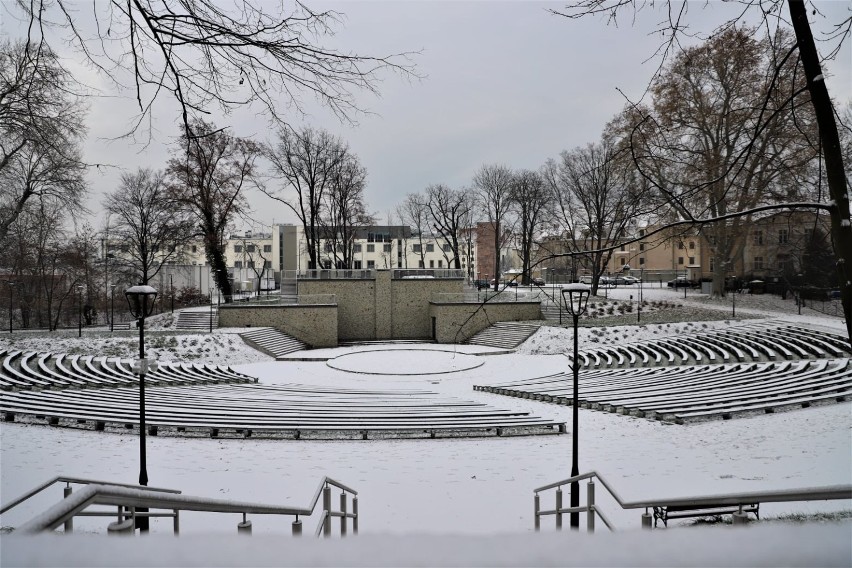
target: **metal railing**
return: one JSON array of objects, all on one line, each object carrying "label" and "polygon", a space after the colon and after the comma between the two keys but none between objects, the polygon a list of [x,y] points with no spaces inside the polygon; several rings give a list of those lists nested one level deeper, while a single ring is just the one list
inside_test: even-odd
[{"label": "metal railing", "polygon": [[[596,472],[592,471],[534,489],[534,530],[539,531],[542,516],[555,516],[556,529],[561,531],[563,515],[573,513],[587,513],[587,531],[594,532],[596,516],[600,518],[611,531],[616,530],[595,503],[595,487],[594,478],[598,480],[622,509],[644,509],[641,519],[642,528],[651,529],[652,515],[650,510],[656,507],[693,507],[697,509],[712,506],[737,506],[741,511],[745,507],[755,503],[778,502],[791,502],[844,499],[852,499],[852,485],[843,485],[785,490],[750,492],[691,497],[658,499],[628,502],[624,501],[604,478]],[[587,479],[587,504],[572,508],[562,506],[562,487]],[[546,510],[541,510],[539,493],[555,488],[555,508]]]},{"label": "metal railing", "polygon": [[325,279],[365,279],[369,280],[375,278],[375,271],[371,269],[312,269],[308,270],[296,271],[295,278],[300,279],[308,280]]},{"label": "metal railing", "polygon": [[279,295],[267,297],[263,296],[259,296],[245,299],[225,306],[226,309],[265,306],[296,305],[328,305],[337,303],[337,296],[334,294],[303,294],[299,295]]},{"label": "metal railing", "polygon": [[517,293],[512,287],[508,289],[496,292],[492,290],[471,291],[452,293],[433,293],[430,297],[430,301],[436,303],[466,303],[479,304],[491,302],[539,302],[544,297],[536,293]]},{"label": "metal railing", "polygon": [[[299,517],[312,515],[321,495],[323,500],[320,521],[315,534],[330,537],[332,532],[332,518],[340,518],[340,535],[345,536],[348,532],[348,520],[352,519],[352,533],[358,534],[358,500],[356,491],[328,477],[322,479],[308,506],[302,507],[278,506],[212,499],[182,495],[180,491],[65,477],[58,477],[43,484],[0,509],[0,513],[6,512],[57,482],[85,484],[85,488],[76,492],[70,491],[70,485],[65,488],[63,500],[43,513],[17,528],[15,532],[27,534],[51,531],[63,524],[66,532],[73,532],[73,518],[77,516],[117,516],[117,521],[108,527],[109,532],[132,532],[137,517],[174,517],[174,534],[179,534],[179,515],[181,511],[196,511],[222,513],[234,513],[242,515],[242,521],[237,525],[238,533],[251,534],[252,523],[246,517],[251,514],[296,516],[291,529],[294,536],[302,535],[302,523]],[[341,490],[339,509],[333,511],[331,491],[332,486]],[[91,505],[117,506],[117,514],[106,511],[85,511]],[[168,512],[156,512],[149,509],[165,510]]]},{"label": "metal railing", "polygon": [[422,268],[418,269],[392,269],[392,279],[426,279],[430,278],[439,279],[465,279],[465,271],[462,269],[443,269]]},{"label": "metal railing", "polygon": [[[79,485],[111,485],[117,487],[132,488],[138,490],[178,494],[182,491],[172,489],[142,486],[133,484],[112,483],[103,481],[80,478],[62,476],[58,476],[36,487],[18,498],[0,508],[0,515],[12,509],[18,505],[26,501],[48,488],[58,483],[65,483],[66,485],[63,489],[63,497],[67,499],[73,494],[73,489],[72,484]],[[80,515],[83,516],[113,516],[113,513],[102,511],[89,511]],[[66,532],[73,532],[73,516],[64,521],[64,528]],[[177,524],[177,518],[175,515],[175,521]]]}]

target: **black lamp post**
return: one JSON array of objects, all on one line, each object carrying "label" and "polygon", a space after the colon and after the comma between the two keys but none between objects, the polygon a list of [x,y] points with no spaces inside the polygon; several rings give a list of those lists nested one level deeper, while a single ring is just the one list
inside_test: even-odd
[{"label": "black lamp post", "polygon": [[[125,293],[132,316],[138,320],[140,343],[139,342],[140,353],[137,371],[139,375],[139,421],[140,443],[140,462],[139,485],[147,486],[148,481],[145,440],[146,431],[145,416],[145,375],[148,369],[148,362],[145,358],[144,345],[144,330],[145,318],[152,313],[157,292],[153,287],[145,285],[138,285],[126,289]],[[148,516],[137,517],[136,526],[142,531],[148,531]],[[140,509],[140,513],[148,511]]]},{"label": "black lamp post", "polygon": [[13,288],[17,283],[13,281],[7,281],[9,289],[9,333],[11,334],[13,331]]},{"label": "black lamp post", "polygon": [[[591,289],[585,284],[576,284],[570,284],[562,289],[562,295],[566,305],[566,309],[573,319],[574,336],[572,369],[573,373],[572,434],[572,477],[579,475],[578,458],[578,376],[579,372],[578,357],[578,318],[586,312]],[[570,507],[574,508],[579,506],[579,482],[575,481],[571,483],[570,496]],[[579,528],[579,512],[571,512],[570,517],[570,527],[575,530]]]},{"label": "black lamp post", "polygon": [[169,274],[170,280],[170,290],[171,306],[171,310],[170,310],[173,315],[174,311],[174,295],[173,278],[173,274]]},{"label": "black lamp post", "polygon": [[111,299],[110,322],[110,332],[113,332],[114,328],[114,291],[117,284],[111,284]]},{"label": "black lamp post", "polygon": [[83,286],[78,284],[78,296],[79,300],[78,304],[78,337],[82,337],[82,309],[83,311],[82,302],[82,294]]}]

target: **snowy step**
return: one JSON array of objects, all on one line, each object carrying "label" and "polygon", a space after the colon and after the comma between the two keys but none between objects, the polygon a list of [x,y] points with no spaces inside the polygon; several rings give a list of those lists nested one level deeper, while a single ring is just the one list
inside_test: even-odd
[{"label": "snowy step", "polygon": [[307,345],[301,341],[293,337],[273,328],[258,328],[251,331],[240,334],[245,342],[255,348],[274,357],[280,357],[298,351],[306,349]]}]

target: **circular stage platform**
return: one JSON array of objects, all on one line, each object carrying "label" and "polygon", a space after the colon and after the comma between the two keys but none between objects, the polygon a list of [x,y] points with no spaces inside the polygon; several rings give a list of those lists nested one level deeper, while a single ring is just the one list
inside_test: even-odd
[{"label": "circular stage platform", "polygon": [[458,352],[432,349],[395,349],[393,350],[378,350],[364,351],[342,355],[326,362],[329,367],[346,372],[380,375],[400,375],[405,376],[443,374],[464,371],[476,368],[484,364],[483,358]]}]

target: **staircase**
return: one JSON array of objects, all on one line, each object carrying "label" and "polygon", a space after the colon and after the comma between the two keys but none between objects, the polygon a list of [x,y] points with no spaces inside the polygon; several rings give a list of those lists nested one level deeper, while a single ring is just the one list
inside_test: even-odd
[{"label": "staircase", "polygon": [[[211,328],[211,310],[195,310],[191,311],[183,310],[178,313],[177,321],[175,325],[176,329],[182,330],[209,331]],[[218,328],[218,310],[212,309],[212,329]]]},{"label": "staircase", "polygon": [[522,343],[538,329],[539,325],[522,322],[498,322],[489,327],[484,329],[469,339],[467,343],[472,344],[505,349],[513,349]]},{"label": "staircase", "polygon": [[301,341],[291,336],[273,328],[256,328],[251,331],[240,334],[245,342],[256,349],[276,358],[298,351],[306,349],[307,345]]},{"label": "staircase", "polygon": [[[549,302],[542,302],[541,309],[542,315],[544,320],[559,322],[560,320],[559,306],[557,303]],[[563,308],[562,315],[562,321],[566,322],[570,319],[570,315],[566,313]]]}]

